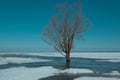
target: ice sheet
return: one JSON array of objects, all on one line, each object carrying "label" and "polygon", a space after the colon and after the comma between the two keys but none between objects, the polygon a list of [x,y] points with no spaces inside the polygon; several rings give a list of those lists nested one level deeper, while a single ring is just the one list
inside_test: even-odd
[{"label": "ice sheet", "polygon": [[26,63],[37,62],[41,62],[52,61],[50,60],[41,59],[33,58],[24,58],[14,57],[10,57],[2,58],[1,56],[0,61],[0,65],[11,63]]},{"label": "ice sheet", "polygon": [[73,80],[120,80],[119,78],[110,78],[98,77],[81,77]]},{"label": "ice sheet", "polygon": [[49,66],[47,67],[42,67],[36,68],[32,68],[18,67],[11,68],[0,70],[0,80],[38,80],[38,79],[46,77],[51,76],[58,72],[58,70],[53,68]]}]

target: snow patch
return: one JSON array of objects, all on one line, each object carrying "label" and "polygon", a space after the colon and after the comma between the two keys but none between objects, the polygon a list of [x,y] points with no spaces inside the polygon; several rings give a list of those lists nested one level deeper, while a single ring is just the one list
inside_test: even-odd
[{"label": "snow patch", "polygon": [[113,71],[110,73],[104,73],[104,75],[115,75],[113,76],[117,75],[115,76],[120,76],[120,73],[117,71]]},{"label": "snow patch", "polygon": [[[120,52],[71,52],[71,57],[78,57],[82,58],[80,57],[85,58],[89,58],[102,59],[120,59]],[[28,54],[30,55],[42,56],[55,57],[65,57],[63,56],[58,52],[44,52],[42,53],[30,53]],[[24,53],[22,54],[27,54],[29,53]]]},{"label": "snow patch", "polygon": [[89,58],[102,59],[120,59],[120,52],[75,52],[71,53],[71,56],[76,57]]},{"label": "snow patch", "polygon": [[110,78],[98,77],[81,77],[73,80],[120,80],[119,78]]},{"label": "snow patch", "polygon": [[61,73],[66,73],[73,74],[86,73],[92,73],[94,72],[88,69],[83,69],[73,68],[69,68],[71,69],[67,69],[60,72]]},{"label": "snow patch", "polygon": [[109,60],[97,60],[95,61],[100,61],[105,62],[103,61],[108,62],[120,62],[120,59],[112,59],[114,60],[111,59]]},{"label": "snow patch", "polygon": [[[85,58],[90,58],[103,59],[120,59],[120,52],[71,52],[71,57],[78,57],[82,58],[80,57]],[[21,54],[25,55],[29,55],[42,56],[55,57],[65,57],[63,56],[58,52],[42,52],[40,53],[7,53],[10,54],[15,54],[20,55],[18,54],[23,55]],[[7,54],[5,53],[0,53],[0,55]]]},{"label": "snow patch", "polygon": [[37,80],[45,77],[52,76],[56,73],[58,72],[58,70],[53,68],[54,67],[47,66],[49,67],[45,67],[33,68],[19,67],[10,68],[2,70],[0,70],[0,80]]},{"label": "snow patch", "polygon": [[5,58],[0,58],[0,65],[11,63],[18,63],[18,64],[22,63],[26,63],[39,62],[43,62],[50,61],[52,60],[47,60],[34,58],[20,58],[16,57],[18,58],[14,57],[9,57]]}]

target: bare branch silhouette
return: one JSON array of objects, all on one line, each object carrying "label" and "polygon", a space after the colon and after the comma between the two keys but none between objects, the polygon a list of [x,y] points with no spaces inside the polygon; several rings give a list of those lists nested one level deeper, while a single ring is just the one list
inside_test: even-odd
[{"label": "bare branch silhouette", "polygon": [[43,36],[44,37],[44,41],[48,43],[48,44],[52,46],[63,55],[66,56],[66,63],[70,64],[70,53],[73,46],[74,40],[76,38],[83,39],[83,37],[82,33],[88,30],[89,26],[89,24],[87,20],[86,21],[82,15],[81,10],[81,3],[77,2],[79,3],[75,3],[72,5],[67,4],[69,3],[59,4],[57,6],[57,13],[56,15],[51,17],[50,20],[50,24],[45,28]]}]

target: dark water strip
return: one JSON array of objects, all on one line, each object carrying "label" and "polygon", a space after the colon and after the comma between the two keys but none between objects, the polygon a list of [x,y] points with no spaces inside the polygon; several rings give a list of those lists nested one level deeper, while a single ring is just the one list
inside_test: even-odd
[{"label": "dark water strip", "polygon": [[[113,71],[117,71],[120,72],[120,62],[112,62],[98,61],[96,61],[100,59],[98,59],[82,58],[71,58],[71,68],[78,68],[89,69],[95,72],[104,73],[109,73]],[[18,67],[23,66],[32,68],[33,67],[49,66],[51,66],[58,69],[64,69],[66,68],[65,59],[64,57],[52,57],[46,56],[48,57],[44,56],[40,56],[30,55],[26,55],[20,54],[22,55],[6,55],[0,56],[4,58],[7,57],[14,57],[29,58],[36,58],[41,59],[50,60],[52,61],[44,62],[40,62],[24,63],[19,64],[15,63],[9,63],[4,65],[0,65],[0,69],[4,69],[14,67]]]}]

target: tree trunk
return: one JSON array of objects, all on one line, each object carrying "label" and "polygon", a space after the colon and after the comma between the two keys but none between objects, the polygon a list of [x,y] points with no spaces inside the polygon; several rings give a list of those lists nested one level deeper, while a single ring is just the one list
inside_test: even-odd
[{"label": "tree trunk", "polygon": [[66,68],[70,68],[70,53],[66,53]]}]

